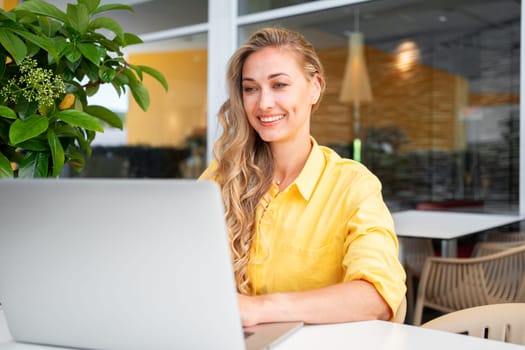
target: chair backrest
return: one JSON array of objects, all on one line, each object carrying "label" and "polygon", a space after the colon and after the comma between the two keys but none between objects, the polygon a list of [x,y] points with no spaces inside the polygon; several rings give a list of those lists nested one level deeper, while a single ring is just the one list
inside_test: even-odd
[{"label": "chair backrest", "polygon": [[406,315],[407,309],[407,300],[405,296],[402,301],[398,308],[394,318],[392,321],[396,323],[404,323]]},{"label": "chair backrest", "polygon": [[422,325],[421,327],[451,332],[517,344],[525,345],[525,303],[501,303],[474,307],[452,312],[436,318]]},{"label": "chair backrest", "polygon": [[496,232],[492,231],[494,232],[489,232],[487,237],[487,241],[496,242],[525,242],[525,232],[518,232],[520,231],[507,233],[503,232]]},{"label": "chair backrest", "polygon": [[474,257],[479,257],[497,253],[508,249],[522,245],[525,245],[525,241],[504,241],[500,242],[496,241],[483,241],[475,244],[474,248],[473,248],[471,256]]},{"label": "chair backrest", "polygon": [[525,244],[490,255],[473,258],[445,258],[435,257],[427,259],[424,266],[418,290],[414,314],[414,325],[420,325],[424,306],[443,312],[450,312],[462,309],[481,305],[513,302],[525,302]]}]

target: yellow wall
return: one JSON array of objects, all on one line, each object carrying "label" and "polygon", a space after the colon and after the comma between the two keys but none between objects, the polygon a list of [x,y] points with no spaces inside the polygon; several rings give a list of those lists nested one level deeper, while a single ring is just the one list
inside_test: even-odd
[{"label": "yellow wall", "polygon": [[187,137],[196,131],[206,126],[206,109],[207,69],[207,50],[192,50],[186,51],[132,54],[129,58],[130,63],[150,66],[162,72],[168,81],[170,89],[166,93],[161,85],[151,77],[145,75],[144,83],[149,92],[151,103],[147,112],[143,112],[131,97],[129,112],[126,116],[126,125],[128,132],[128,144],[135,145],[164,146],[183,146]]},{"label": "yellow wall", "polygon": [[0,6],[5,10],[10,10],[15,7],[16,7],[17,3],[18,5],[18,0],[0,0]]}]

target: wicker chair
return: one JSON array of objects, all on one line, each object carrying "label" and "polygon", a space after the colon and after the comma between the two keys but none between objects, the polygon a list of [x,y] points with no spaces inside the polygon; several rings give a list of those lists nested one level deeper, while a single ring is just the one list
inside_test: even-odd
[{"label": "wicker chair", "polygon": [[410,323],[414,310],[414,304],[416,287],[421,276],[423,266],[425,262],[426,258],[435,256],[435,253],[431,239],[409,238],[403,237],[399,237],[400,251],[400,259],[406,271],[407,298],[407,322]]},{"label": "wicker chair", "polygon": [[476,257],[484,256],[496,253],[515,247],[522,245],[525,245],[525,241],[504,241],[500,242],[496,241],[482,241],[484,242],[479,242],[475,244],[474,248],[473,248],[471,256]]},{"label": "wicker chair", "polygon": [[487,241],[492,242],[525,242],[525,232],[518,232],[520,231],[512,232],[509,233],[492,231],[487,234]]},{"label": "wicker chair", "polygon": [[481,305],[514,302],[525,302],[525,245],[520,245],[497,253],[475,258],[449,258],[433,257],[427,258],[422,273],[419,285],[414,314],[414,325],[421,325],[423,310],[426,307],[446,313]]},{"label": "wicker chair", "polygon": [[525,303],[501,303],[474,307],[452,312],[436,318],[422,325],[422,327],[427,328],[462,334],[511,343],[525,345]]}]

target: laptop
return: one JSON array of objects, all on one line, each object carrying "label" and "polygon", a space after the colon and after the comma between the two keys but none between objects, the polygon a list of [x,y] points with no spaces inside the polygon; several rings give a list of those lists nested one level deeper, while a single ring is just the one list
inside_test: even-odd
[{"label": "laptop", "polygon": [[68,348],[140,350],[173,349],[268,349],[300,327],[302,323],[287,323],[255,326],[246,333],[241,324],[220,191],[215,183],[194,180],[124,179],[30,179],[0,180],[0,301],[12,336],[16,343],[0,344],[0,349],[29,349],[28,344],[50,345]]}]

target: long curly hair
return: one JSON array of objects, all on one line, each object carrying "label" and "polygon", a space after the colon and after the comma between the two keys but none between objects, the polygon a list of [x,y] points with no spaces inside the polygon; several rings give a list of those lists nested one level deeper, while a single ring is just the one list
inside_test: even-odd
[{"label": "long curly hair", "polygon": [[299,33],[282,28],[273,27],[261,29],[252,34],[244,45],[239,48],[230,59],[227,71],[227,82],[229,98],[224,102],[219,111],[218,116],[223,132],[214,145],[214,156],[218,167],[210,174],[219,183],[225,208],[226,223],[229,235],[235,276],[239,292],[246,294],[253,294],[247,271],[250,247],[254,236],[256,209],[272,183],[274,164],[269,145],[261,139],[249,123],[243,106],[242,83],[242,72],[245,61],[251,54],[267,47],[277,47],[290,50],[304,67],[305,75],[309,80],[318,75],[321,83],[321,93],[317,101],[312,107],[312,112],[318,108],[325,86],[324,71],[320,61],[312,45]]}]

